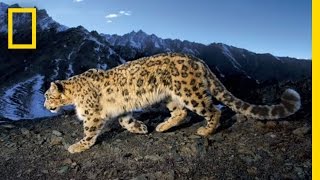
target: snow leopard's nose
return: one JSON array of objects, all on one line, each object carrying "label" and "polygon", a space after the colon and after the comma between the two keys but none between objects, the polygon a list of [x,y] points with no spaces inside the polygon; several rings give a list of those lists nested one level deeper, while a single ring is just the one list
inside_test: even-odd
[{"label": "snow leopard's nose", "polygon": [[49,108],[49,110],[54,111],[58,108],[55,107],[51,107],[53,108]]}]

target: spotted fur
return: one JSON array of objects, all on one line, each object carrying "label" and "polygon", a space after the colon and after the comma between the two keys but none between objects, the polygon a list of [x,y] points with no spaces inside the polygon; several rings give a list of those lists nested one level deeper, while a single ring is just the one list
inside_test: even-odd
[{"label": "spotted fur", "polygon": [[[79,75],[74,76],[66,80],[53,82],[45,94],[46,99],[45,103],[45,107],[50,110],[56,112],[62,106],[71,104],[75,105],[78,117],[83,120],[84,132],[84,138],[69,147],[69,152],[74,153],[83,151],[90,148],[95,142],[106,121],[112,118],[132,111],[132,110],[144,108],[162,100],[166,98],[171,100],[166,104],[172,116],[156,127],[156,131],[163,132],[171,128],[180,124],[187,115],[186,108],[204,117],[207,122],[206,126],[200,127],[197,131],[198,135],[206,136],[214,132],[219,122],[221,113],[219,109],[215,108],[212,103],[212,98],[215,98],[222,102],[233,110],[246,116],[258,119],[275,119],[288,116],[296,112],[300,107],[300,96],[296,91],[289,89],[284,92],[281,98],[281,103],[277,105],[253,105],[235,97],[229,92],[203,61],[194,57],[175,53],[167,53],[139,59],[135,61],[129,62],[107,71],[91,69]],[[144,134],[148,132],[147,128],[142,122],[135,119],[131,116],[126,116],[119,119],[119,123],[130,132]]]}]

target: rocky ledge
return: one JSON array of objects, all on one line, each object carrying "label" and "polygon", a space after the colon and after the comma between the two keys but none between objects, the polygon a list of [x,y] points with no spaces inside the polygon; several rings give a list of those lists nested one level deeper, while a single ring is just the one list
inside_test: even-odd
[{"label": "rocky ledge", "polygon": [[[148,112],[140,114],[140,118],[150,126],[150,133],[146,135],[136,135],[123,130],[115,121],[107,126],[95,145],[89,150],[79,154],[71,154],[65,149],[82,137],[82,126],[75,115],[64,115],[56,118],[30,121],[4,122],[0,123],[0,175],[1,179],[142,179],[214,179],[231,178],[252,179],[256,177],[260,179],[311,179],[311,116],[299,117],[299,115],[279,121],[263,121],[249,120],[237,115],[224,120],[216,133],[206,139],[195,135],[196,129],[203,124],[201,118],[191,115],[185,123],[169,132],[165,133],[158,133],[153,130],[156,124],[164,118],[166,113],[156,112]],[[196,120],[193,124],[190,119]]]}]

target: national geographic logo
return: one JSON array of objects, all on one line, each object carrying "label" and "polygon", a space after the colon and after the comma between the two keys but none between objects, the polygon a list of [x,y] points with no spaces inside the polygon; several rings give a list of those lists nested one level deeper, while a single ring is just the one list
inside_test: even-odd
[{"label": "national geographic logo", "polygon": [[[36,8],[8,8],[8,49],[36,49],[36,12]],[[13,14],[15,13],[31,13],[32,19],[31,17],[32,27],[32,43],[30,44],[14,44],[13,41]]]}]

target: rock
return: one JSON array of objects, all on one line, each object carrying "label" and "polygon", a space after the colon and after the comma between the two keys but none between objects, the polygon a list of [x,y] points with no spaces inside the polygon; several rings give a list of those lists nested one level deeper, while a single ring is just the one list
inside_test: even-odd
[{"label": "rock", "polygon": [[249,155],[245,155],[241,154],[240,156],[239,154],[240,159],[248,165],[250,166],[251,165],[254,163],[254,158],[253,157]]},{"label": "rock", "polygon": [[176,132],[167,132],[166,135],[170,136],[174,136],[178,133]]},{"label": "rock", "polygon": [[131,179],[133,180],[156,180],[160,179],[167,180],[174,180],[174,175],[175,175],[173,170],[168,172],[167,173],[158,171],[159,172],[152,173],[142,174],[134,178]]},{"label": "rock", "polygon": [[201,139],[202,137],[198,135],[192,134],[192,135],[188,137],[191,139]]},{"label": "rock", "polygon": [[180,154],[184,156],[191,157],[196,156],[200,153],[198,152],[203,150],[202,149],[198,147],[199,146],[195,143],[191,144],[187,144],[183,146],[180,147]]},{"label": "rock", "polygon": [[30,135],[30,131],[29,130],[25,128],[21,128],[20,130],[23,135]]},{"label": "rock", "polygon": [[290,126],[290,122],[288,121],[279,121],[279,124],[282,126],[286,127]]},{"label": "rock", "polygon": [[23,172],[23,170],[19,170],[17,173],[17,177],[21,177]]},{"label": "rock", "polygon": [[65,142],[66,141],[62,141],[63,147],[64,149],[68,151],[68,149],[70,146],[70,144]]},{"label": "rock", "polygon": [[13,149],[14,150],[18,149],[17,148],[17,143],[8,143],[7,146],[8,147]]},{"label": "rock", "polygon": [[94,166],[94,162],[92,161],[87,161],[82,165],[82,169],[86,169]]},{"label": "rock", "polygon": [[307,126],[303,126],[305,127],[301,127],[296,129],[292,131],[292,133],[298,136],[303,136],[308,133],[309,133],[310,130],[311,132],[311,128]]},{"label": "rock", "polygon": [[106,177],[106,174],[109,178],[110,180],[112,176],[117,176],[118,174],[118,170],[116,169],[109,169],[107,170],[103,173]]},{"label": "rock", "polygon": [[87,177],[89,179],[96,179],[97,175],[97,173],[92,172],[88,172]]},{"label": "rock", "polygon": [[276,127],[277,125],[278,124],[274,121],[267,121],[265,125],[266,127],[272,129]]},{"label": "rock", "polygon": [[71,137],[75,138],[73,137],[77,137],[77,132],[76,131],[72,133],[71,136]]},{"label": "rock", "polygon": [[190,168],[187,166],[182,166],[181,169],[181,173],[182,171],[185,175],[186,174],[190,172]]},{"label": "rock", "polygon": [[26,174],[30,174],[33,170],[34,169],[27,169],[25,172]]},{"label": "rock", "polygon": [[71,165],[72,168],[76,167],[78,164],[75,162],[74,161]]},{"label": "rock", "polygon": [[63,138],[61,137],[52,136],[51,139],[50,143],[52,146],[57,145],[58,145],[62,144]]},{"label": "rock", "polygon": [[302,168],[300,167],[294,167],[294,170],[300,179],[304,179],[305,178],[305,174]]},{"label": "rock", "polygon": [[255,167],[251,167],[247,169],[248,174],[251,176],[255,176],[257,173],[257,168]]},{"label": "rock", "polygon": [[270,133],[266,133],[265,136],[267,137],[276,138],[277,136],[272,132],[268,132]]},{"label": "rock", "polygon": [[57,173],[62,174],[66,173],[68,171],[69,167],[68,166],[64,166],[60,168],[58,172],[57,170]]},{"label": "rock", "polygon": [[256,128],[257,128],[261,129],[265,127],[265,124],[261,121],[256,121],[256,123],[254,124]]},{"label": "rock", "polygon": [[47,170],[42,170],[40,171],[44,174],[48,174],[50,172]]},{"label": "rock", "polygon": [[69,158],[66,159],[62,162],[65,164],[72,164],[72,160]]},{"label": "rock", "polygon": [[294,175],[290,173],[288,174],[283,174],[281,179],[296,179],[296,175],[295,177]]},{"label": "rock", "polygon": [[56,130],[52,130],[52,134],[59,137],[62,136],[62,133]]},{"label": "rock", "polygon": [[45,139],[41,138],[37,138],[37,140],[35,142],[36,144],[41,145],[45,142]]},{"label": "rock", "polygon": [[163,158],[158,155],[147,155],[143,158],[146,159],[154,161],[158,161],[162,159]]},{"label": "rock", "polygon": [[209,137],[209,140],[216,142],[220,142],[224,141],[225,137],[221,134],[223,133],[216,133],[218,134],[213,134],[213,135]]}]

